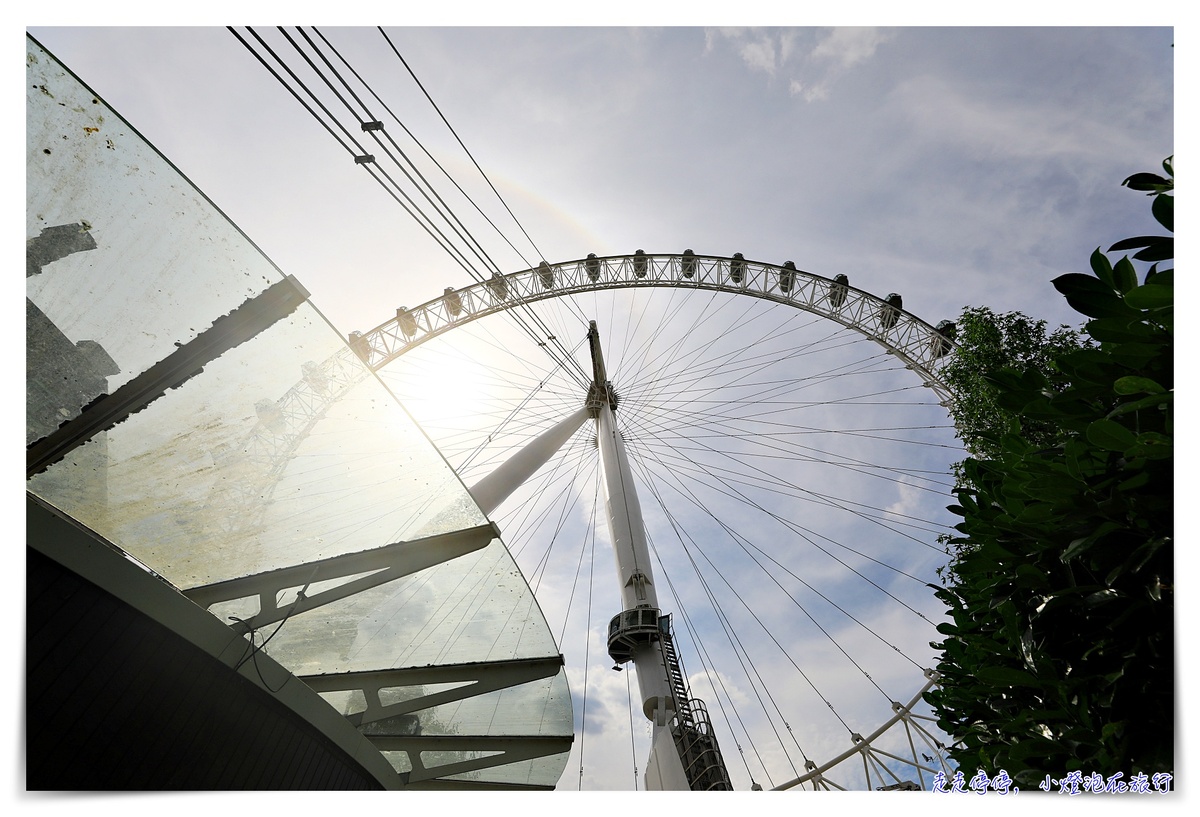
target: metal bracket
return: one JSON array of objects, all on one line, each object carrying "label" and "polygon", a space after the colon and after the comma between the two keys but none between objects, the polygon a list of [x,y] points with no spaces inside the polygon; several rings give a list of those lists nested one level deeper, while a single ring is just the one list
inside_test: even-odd
[{"label": "metal bracket", "polygon": [[[556,676],[565,663],[562,655],[552,657],[364,671],[334,674],[299,676],[300,680],[318,693],[361,691],[366,701],[366,710],[345,716],[353,725],[359,726],[538,680]],[[398,687],[416,687],[457,682],[463,685],[454,688],[420,695],[403,701],[385,705],[381,703],[379,690]]]},{"label": "metal bracket", "polygon": [[[183,594],[205,609],[217,603],[258,595],[260,612],[249,619],[233,622],[232,629],[247,632],[347,597],[404,576],[480,549],[499,536],[499,531],[492,522],[477,527],[407,542],[398,542],[374,549],[277,569],[253,575],[186,589]],[[313,583],[369,572],[376,572],[310,595],[300,592],[295,602],[281,609],[276,602],[281,592],[294,587],[306,588]]]},{"label": "metal bracket", "polygon": [[[434,736],[376,737],[370,739],[380,751],[404,751],[413,767],[411,771],[400,775],[406,784],[410,784],[562,753],[570,751],[574,735],[558,736],[507,736],[501,737],[468,735]],[[497,752],[497,754],[427,768],[420,758],[424,752]]]},{"label": "metal bracket", "polygon": [[106,431],[145,407],[169,390],[176,388],[203,371],[203,367],[229,350],[252,338],[293,312],[309,297],[309,293],[294,276],[287,276],[227,314],[216,319],[211,327],[110,394],[100,396],[84,407],[80,415],[65,423],[52,433],[27,447],[27,479],[43,471],[102,431]]}]

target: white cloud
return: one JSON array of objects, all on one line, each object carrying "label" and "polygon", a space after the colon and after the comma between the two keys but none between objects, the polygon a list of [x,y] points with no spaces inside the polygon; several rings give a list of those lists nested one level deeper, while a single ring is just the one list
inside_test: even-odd
[{"label": "white cloud", "polygon": [[894,38],[896,32],[870,27],[839,27],[831,30],[829,34],[811,51],[810,56],[814,61],[824,61],[831,62],[844,69],[856,65],[873,56],[878,46]]},{"label": "white cloud", "polygon": [[752,68],[764,71],[769,74],[774,74],[776,67],[776,59],[774,43],[768,38],[763,38],[756,40],[742,43],[739,50],[744,61]]},{"label": "white cloud", "polygon": [[787,87],[792,97],[800,97],[809,102],[826,100],[830,97],[833,84],[840,75],[872,57],[880,45],[894,38],[895,32],[876,28],[831,28],[811,48],[805,48],[805,40],[811,40],[815,30],[726,28],[706,30],[706,53],[712,51],[720,40],[728,41],[749,68],[772,76],[785,71],[793,75]]},{"label": "white cloud", "polygon": [[905,80],[894,89],[891,102],[894,108],[905,113],[915,130],[910,136],[930,143],[938,142],[969,147],[976,155],[1036,158],[1129,155],[1135,150],[1135,140],[1127,130],[1105,126],[1105,111],[1086,112],[1077,107],[1062,106],[1044,96],[1006,100],[987,97],[974,88],[948,78],[925,75]]}]

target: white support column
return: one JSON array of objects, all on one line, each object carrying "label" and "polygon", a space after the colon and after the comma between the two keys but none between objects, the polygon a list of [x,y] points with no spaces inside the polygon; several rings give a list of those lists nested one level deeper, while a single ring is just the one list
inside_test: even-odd
[{"label": "white support column", "polygon": [[598,446],[600,452],[607,510],[624,610],[641,606],[659,607],[651,569],[641,509],[623,441],[617,428],[613,411],[606,403],[600,407],[597,423]]},{"label": "white support column", "polygon": [[[624,445],[610,406],[605,402],[600,406],[597,421],[598,445],[600,451],[607,512],[624,608],[629,611],[643,605],[659,609],[640,505]],[[661,649],[657,642],[647,642],[633,648],[631,660],[635,668],[644,715],[654,723],[651,756],[645,781],[648,787],[688,790],[687,778],[668,726],[676,706]]]},{"label": "white support column", "polygon": [[532,441],[494,471],[471,487],[469,491],[485,516],[489,516],[517,488],[538,470],[582,425],[589,415],[587,408],[581,408]]},{"label": "white support column", "polygon": [[[597,442],[601,460],[606,507],[624,611],[653,607],[656,615],[660,613],[640,504],[623,440],[615,420],[616,396],[608,380],[596,325],[593,320],[588,331],[593,365],[593,381],[587,404],[596,420]],[[644,780],[647,787],[660,790],[689,790],[687,777],[669,728],[676,704],[662,650],[657,639],[647,639],[630,646],[629,659],[635,667],[644,715],[654,723],[651,754]]]}]

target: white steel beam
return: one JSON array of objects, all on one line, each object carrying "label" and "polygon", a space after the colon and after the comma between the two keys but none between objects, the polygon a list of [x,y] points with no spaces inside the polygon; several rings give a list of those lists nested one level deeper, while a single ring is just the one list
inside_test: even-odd
[{"label": "white steel beam", "polygon": [[[477,527],[319,560],[184,590],[183,594],[205,609],[220,602],[258,596],[261,610],[255,616],[232,625],[238,632],[247,632],[324,605],[482,548],[499,536],[499,531],[491,522]],[[305,592],[312,583],[351,576],[370,571],[377,572],[310,595]],[[301,588],[294,602],[282,608],[276,602],[282,592],[295,587]]]},{"label": "white steel beam", "polygon": [[576,412],[564,419],[532,441],[494,471],[471,487],[469,491],[483,513],[488,516],[515,490],[531,476],[570,439],[588,417],[587,408],[581,408]]}]

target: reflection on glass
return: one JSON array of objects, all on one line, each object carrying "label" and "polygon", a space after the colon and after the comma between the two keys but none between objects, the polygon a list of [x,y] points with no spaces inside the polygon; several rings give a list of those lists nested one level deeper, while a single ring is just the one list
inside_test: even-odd
[{"label": "reflection on glass", "polygon": [[[450,467],[385,387],[348,348],[314,307],[307,305],[207,364],[198,373],[29,480],[29,490],[92,529],[176,587],[186,589],[486,524],[486,520]],[[27,441],[37,440],[78,415],[83,406],[161,360],[282,275],[216,208],[109,108],[31,41],[28,50],[27,139]],[[557,649],[531,591],[502,542],[496,539],[480,550],[272,624],[269,633],[250,633],[246,649],[263,649],[297,675],[556,656]],[[555,678],[416,713],[414,724],[444,735],[570,734],[572,719],[564,673]],[[535,778],[552,785],[566,760],[564,755],[475,773],[475,779]],[[210,610],[224,622],[259,612],[255,591]],[[362,711],[362,695],[350,692],[326,697],[342,713]],[[290,604],[302,588],[278,588],[277,604]]]}]

